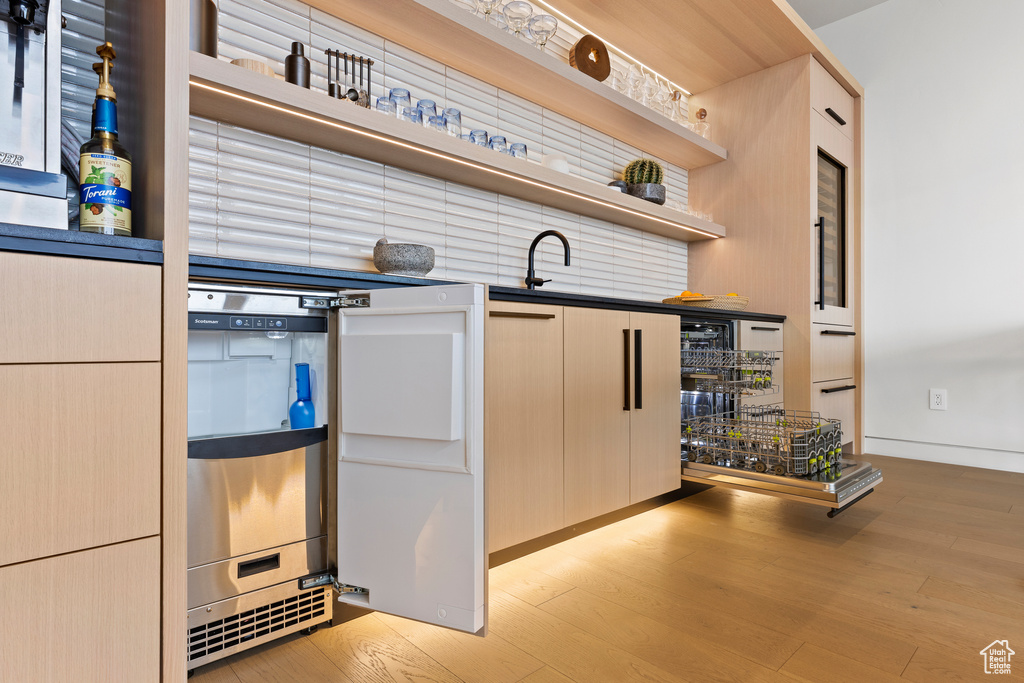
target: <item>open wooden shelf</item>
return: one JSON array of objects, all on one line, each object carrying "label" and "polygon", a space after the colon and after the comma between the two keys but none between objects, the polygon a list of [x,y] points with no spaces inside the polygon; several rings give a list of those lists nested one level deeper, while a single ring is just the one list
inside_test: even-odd
[{"label": "open wooden shelf", "polygon": [[380,0],[304,0],[307,4],[418,52],[449,66],[571,118],[671,163],[690,169],[722,161],[728,157],[725,149],[571,67],[523,40],[501,30],[446,0],[406,0],[402,3],[384,2]]},{"label": "open wooden shelf", "polygon": [[319,91],[309,90],[194,52],[190,54],[190,110],[193,114],[497,193],[685,241],[709,239],[726,235],[723,226],[623,194],[606,186],[572,175],[560,173],[523,159],[519,159],[340,100],[336,100]]},{"label": "open wooden shelf", "polygon": [[547,0],[554,6],[605,40],[626,49],[637,59],[694,93],[698,93],[810,53],[854,98],[863,95],[863,88],[785,0],[646,0],[642,3],[622,2],[618,0]]}]

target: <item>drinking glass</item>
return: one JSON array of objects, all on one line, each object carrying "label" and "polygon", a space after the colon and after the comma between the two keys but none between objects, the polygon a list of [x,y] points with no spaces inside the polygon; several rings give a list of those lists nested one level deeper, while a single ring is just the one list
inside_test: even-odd
[{"label": "drinking glass", "polygon": [[481,129],[473,129],[470,133],[470,138],[473,143],[484,147],[488,146],[488,136],[486,131]]},{"label": "drinking glass", "polygon": [[411,105],[411,96],[409,90],[402,88],[393,88],[390,92],[389,99],[395,102],[396,107],[400,113],[402,107],[407,107]]},{"label": "drinking glass", "polygon": [[490,149],[503,153],[507,153],[507,144],[505,136],[491,136],[488,143]]},{"label": "drinking glass", "polygon": [[423,116],[437,116],[437,109],[436,104],[433,100],[425,99],[417,100],[416,106],[424,112]]},{"label": "drinking glass", "polygon": [[458,137],[462,135],[461,118],[461,114],[460,110],[453,108],[445,108],[443,111],[443,117],[446,129],[449,135]]},{"label": "drinking glass", "polygon": [[527,158],[527,147],[525,143],[512,143],[509,147],[509,154],[514,157],[521,158]]},{"label": "drinking glass", "polygon": [[446,131],[444,120],[442,116],[433,115],[431,116],[425,116],[427,123],[425,124],[428,128],[442,132]]},{"label": "drinking glass", "polygon": [[477,13],[486,20],[489,16],[500,4],[502,0],[476,0]]},{"label": "drinking glass", "polygon": [[409,106],[403,106],[399,108],[399,118],[403,120],[418,124],[422,124],[422,117],[421,110],[415,107]]},{"label": "drinking glass", "polygon": [[520,0],[515,0],[505,5],[502,11],[507,27],[517,36],[521,34],[533,13],[533,7],[527,2]]},{"label": "drinking glass", "polygon": [[376,109],[381,112],[390,116],[395,116],[397,111],[396,103],[393,100],[379,97],[376,103]]},{"label": "drinking glass", "polygon": [[528,23],[528,33],[540,49],[544,51],[548,40],[556,33],[558,25],[557,19],[550,15],[543,14],[532,17]]},{"label": "drinking glass", "polygon": [[472,136],[468,133],[464,133],[459,136],[460,138],[461,139],[468,142],[472,142]]}]

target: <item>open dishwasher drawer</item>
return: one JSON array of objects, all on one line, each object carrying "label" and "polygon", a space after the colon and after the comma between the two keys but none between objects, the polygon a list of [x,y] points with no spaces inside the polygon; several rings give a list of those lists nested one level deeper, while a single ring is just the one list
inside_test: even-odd
[{"label": "open dishwasher drawer", "polygon": [[734,414],[703,416],[684,421],[682,427],[682,480],[749,490],[830,507],[829,517],[868,494],[882,481],[882,472],[869,464],[843,459],[841,421],[822,418],[816,413],[785,410],[777,406],[746,408]]}]

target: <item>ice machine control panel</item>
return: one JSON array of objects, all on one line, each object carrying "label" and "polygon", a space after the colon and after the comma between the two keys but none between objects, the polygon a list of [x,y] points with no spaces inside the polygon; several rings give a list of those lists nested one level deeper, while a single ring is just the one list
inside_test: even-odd
[{"label": "ice machine control panel", "polygon": [[260,331],[318,332],[323,333],[327,332],[327,319],[323,317],[299,316],[244,316],[227,314],[189,312],[188,329]]}]

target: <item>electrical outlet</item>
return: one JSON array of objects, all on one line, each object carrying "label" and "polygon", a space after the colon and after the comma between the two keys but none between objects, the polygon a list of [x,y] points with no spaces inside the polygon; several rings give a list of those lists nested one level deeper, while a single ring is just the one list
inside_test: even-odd
[{"label": "electrical outlet", "polygon": [[943,411],[947,410],[948,405],[946,389],[929,389],[929,408],[932,410],[939,410]]}]

